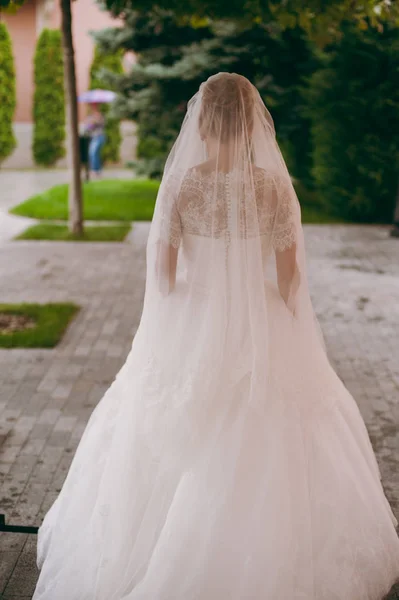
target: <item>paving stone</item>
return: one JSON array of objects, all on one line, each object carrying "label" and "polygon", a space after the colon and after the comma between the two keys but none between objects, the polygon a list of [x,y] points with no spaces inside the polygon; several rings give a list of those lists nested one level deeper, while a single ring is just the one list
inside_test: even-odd
[{"label": "paving stone", "polygon": [[55,399],[59,398],[60,399],[67,399],[70,394],[72,388],[72,384],[68,384],[62,383],[63,384],[58,384],[56,388],[52,391],[51,397]]},{"label": "paving stone", "polygon": [[32,429],[29,435],[29,440],[32,441],[36,439],[40,441],[46,439],[50,433],[52,429],[52,424],[46,423],[40,422],[42,423],[36,423]]},{"label": "paving stone", "polygon": [[55,424],[62,413],[60,409],[56,408],[54,408],[46,407],[40,414],[37,420],[36,424],[40,424],[53,425]]},{"label": "paving stone", "polygon": [[49,399],[47,394],[43,393],[36,392],[31,395],[28,401],[25,405],[23,412],[23,416],[32,416],[37,417],[40,412],[48,403]]},{"label": "paving stone", "polygon": [[36,550],[35,539],[32,535],[27,541],[18,559],[17,563],[7,584],[4,590],[5,597],[23,596],[32,597],[38,575],[38,570],[36,564]]},{"label": "paving stone", "polygon": [[43,379],[42,379],[37,388],[38,393],[39,392],[51,392],[56,389],[56,388],[58,384],[58,380],[53,378],[49,378],[47,374],[46,375]]},{"label": "paving stone", "polygon": [[3,463],[9,462],[12,464],[17,457],[20,451],[20,446],[17,445],[15,446],[4,447],[0,448],[0,458]]},{"label": "paving stone", "polygon": [[20,551],[5,551],[1,550],[0,553],[0,590],[3,590],[6,586],[9,580],[14,569],[18,559],[20,555]]},{"label": "paving stone", "polygon": [[0,599],[3,600],[31,600],[32,596],[33,595],[24,595],[22,596],[18,594],[19,595],[11,594],[13,595],[6,594],[8,595],[4,595],[0,596]]}]

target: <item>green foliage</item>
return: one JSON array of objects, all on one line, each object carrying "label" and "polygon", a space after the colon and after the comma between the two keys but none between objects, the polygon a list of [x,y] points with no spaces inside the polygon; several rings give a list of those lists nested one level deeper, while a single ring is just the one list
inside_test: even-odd
[{"label": "green foliage", "polygon": [[60,225],[49,223],[39,223],[30,227],[15,238],[18,240],[40,240],[63,241],[70,241],[74,242],[78,241],[87,242],[119,242],[124,240],[131,228],[130,224],[126,224],[101,226],[86,226],[82,236],[77,236],[71,233],[66,225]]},{"label": "green foliage", "polygon": [[[376,28],[381,28],[385,22],[390,22],[394,26],[399,24],[399,3],[395,1],[367,0],[330,0],[323,2],[319,0],[284,0],[276,0],[272,2],[263,2],[257,0],[203,0],[163,0],[162,5],[163,9],[173,12],[182,20],[190,20],[194,26],[198,23],[202,23],[208,19],[229,19],[248,24],[257,23],[272,24],[284,29],[300,27],[318,44],[323,45],[335,38],[340,37],[342,23],[347,20],[352,22],[359,28],[366,28],[368,24]],[[152,11],[154,7],[154,1],[147,0],[104,0],[107,7],[114,15],[123,16],[132,8],[144,14]]]},{"label": "green foliage", "polygon": [[[105,220],[126,221],[151,220],[159,183],[156,181],[124,179],[116,180],[102,180],[85,183],[83,188],[84,202],[84,218],[90,220]],[[68,220],[68,186],[64,184],[53,187],[46,191],[27,200],[10,211],[14,214],[40,219],[55,220]]]},{"label": "green foliage", "polygon": [[0,10],[2,10],[5,12],[13,14],[23,5],[25,0],[0,0]]},{"label": "green foliage", "polygon": [[34,60],[34,79],[35,85],[33,115],[34,122],[33,145],[33,154],[35,162],[40,165],[49,166],[54,164],[65,155],[65,109],[63,64],[61,38],[61,32],[57,30],[44,29],[37,42]]},{"label": "green foliage", "polygon": [[139,56],[130,73],[115,78],[119,97],[114,109],[120,117],[136,120],[138,138],[136,171],[141,175],[156,177],[161,175],[166,156],[176,137],[185,113],[187,102],[196,91],[203,80],[218,71],[233,71],[243,74],[255,83],[274,117],[278,136],[293,174],[299,177],[310,170],[309,157],[311,153],[310,142],[307,132],[309,128],[308,118],[303,116],[301,85],[305,77],[310,75],[315,60],[313,51],[298,28],[283,32],[279,29],[255,23],[244,26],[229,21],[197,23],[195,27],[189,22],[177,18],[172,14],[159,9],[149,13],[127,12],[125,16],[125,28],[117,30],[107,30],[95,36],[104,50],[132,50]]},{"label": "green foliage", "polygon": [[[110,83],[110,74],[123,74],[122,55],[120,52],[105,53],[100,51],[96,44],[93,60],[90,71],[90,89],[94,89],[106,87],[106,89],[113,89],[112,78]],[[106,142],[102,150],[102,157],[104,162],[118,162],[120,159],[120,146],[122,139],[120,129],[119,119],[111,118],[108,116],[109,110],[109,105],[103,104],[101,109],[106,119],[105,133],[106,137]]]},{"label": "green foliage", "polygon": [[312,118],[313,156],[313,174],[317,188],[327,207],[335,213],[349,219],[364,222],[391,222],[393,213],[398,181],[399,152],[399,72],[397,65],[399,53],[399,41],[396,30],[391,29],[380,33],[372,30],[360,31],[347,24],[342,40],[324,54],[321,67],[312,76],[307,96],[308,102],[308,115]]},{"label": "green foliage", "polygon": [[340,38],[322,50],[317,49],[300,28],[291,26],[283,30],[274,23],[266,25],[256,22],[217,21],[185,19],[158,8],[149,13],[125,10],[123,28],[106,30],[96,35],[100,47],[109,51],[134,51],[138,59],[131,72],[115,77],[118,100],[114,107],[118,116],[136,120],[138,138],[136,171],[156,179],[161,176],[165,158],[175,139],[185,113],[187,101],[209,75],[219,71],[235,71],[248,77],[258,88],[275,121],[277,138],[291,173],[310,193],[299,194],[301,204],[316,216],[325,215],[334,220],[373,222],[391,222],[397,183],[399,138],[394,135],[399,129],[399,92],[397,62],[399,51],[396,30],[388,26],[378,30],[364,23],[344,23]]},{"label": "green foliage", "polygon": [[34,321],[35,325],[31,328],[13,332],[0,334],[0,346],[5,348],[24,347],[30,348],[35,347],[54,347],[60,340],[69,323],[78,311],[79,307],[71,303],[55,303],[46,305],[34,304],[0,304],[0,314],[21,315],[26,316]]},{"label": "green foliage", "polygon": [[16,104],[15,73],[11,39],[5,24],[0,22],[0,162],[11,154],[16,144],[12,124]]}]

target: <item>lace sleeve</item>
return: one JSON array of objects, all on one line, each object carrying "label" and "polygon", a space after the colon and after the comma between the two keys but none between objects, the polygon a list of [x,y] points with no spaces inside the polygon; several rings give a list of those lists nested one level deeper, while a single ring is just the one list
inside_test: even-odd
[{"label": "lace sleeve", "polygon": [[275,195],[275,213],[272,237],[272,243],[275,251],[281,252],[291,247],[296,242],[296,228],[295,209],[294,198],[289,186],[286,182],[275,182],[274,197]]},{"label": "lace sleeve", "polygon": [[180,185],[179,182],[179,178],[175,175],[170,175],[167,179],[163,186],[161,200],[161,219],[160,238],[165,242],[177,249],[180,245],[181,233],[181,221],[178,209],[178,201]]}]

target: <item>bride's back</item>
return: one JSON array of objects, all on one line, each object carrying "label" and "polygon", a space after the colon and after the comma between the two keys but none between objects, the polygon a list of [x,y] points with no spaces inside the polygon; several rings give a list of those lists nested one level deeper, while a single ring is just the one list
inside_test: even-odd
[{"label": "bride's back", "polygon": [[[176,202],[176,211],[175,218],[179,220],[182,234],[196,235],[219,239],[229,239],[232,235],[242,239],[246,239],[263,236],[263,245],[275,246],[277,242],[273,237],[277,216],[277,206],[281,212],[282,202],[287,204],[284,211],[286,223],[283,240],[280,227],[278,246],[290,245],[294,234],[293,226],[289,224],[289,197],[282,188],[282,182],[276,175],[252,164],[248,168],[234,167],[230,171],[217,170],[213,161],[207,161],[189,169],[183,178]],[[237,224],[233,221],[236,212]]]}]

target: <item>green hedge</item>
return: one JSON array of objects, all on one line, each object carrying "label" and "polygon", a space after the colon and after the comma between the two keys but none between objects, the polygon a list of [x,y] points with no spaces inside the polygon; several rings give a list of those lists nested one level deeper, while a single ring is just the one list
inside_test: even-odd
[{"label": "green hedge", "polygon": [[12,125],[13,121],[13,117],[16,105],[15,75],[14,62],[12,51],[12,44],[11,39],[5,24],[0,22],[0,162],[10,155],[15,147],[16,143]]},{"label": "green hedge", "polygon": [[134,164],[136,173],[151,177],[161,177],[166,157],[178,133],[185,114],[187,102],[197,91],[202,82],[217,71],[233,71],[245,75],[256,85],[275,119],[278,136],[293,175],[305,181],[310,169],[310,156],[309,119],[302,116],[301,108],[303,101],[300,88],[303,78],[311,74],[313,67],[313,52],[300,28],[283,32],[264,23],[247,22],[200,20],[195,23],[186,19],[179,19],[172,13],[158,10],[144,11],[128,8],[123,16],[124,26],[95,33],[95,37],[102,50],[118,49],[123,52],[134,52],[138,60],[130,71],[113,78],[119,95],[113,109],[121,118],[134,120],[137,125],[137,160]]},{"label": "green hedge", "polygon": [[341,42],[324,54],[321,67],[315,72],[310,81],[308,114],[312,121],[313,155],[313,175],[318,194],[324,201],[328,210],[347,219],[363,222],[392,222],[398,180],[399,152],[399,71],[397,67],[397,60],[399,53],[399,39],[395,30],[386,30],[380,33],[372,29],[362,31],[348,25],[344,29]]},{"label": "green hedge", "polygon": [[[95,46],[94,56],[90,71],[90,88],[93,89],[101,88],[112,89],[113,86],[109,84],[107,73],[123,74],[123,69],[121,57],[121,53],[103,53]],[[102,157],[104,162],[118,162],[120,159],[120,147],[122,139],[119,119],[113,119],[108,116],[109,106],[105,104],[100,108],[106,119],[105,132],[106,138],[106,142],[102,150]]]},{"label": "green hedge", "polygon": [[34,79],[35,85],[33,115],[34,122],[33,145],[33,154],[35,162],[40,165],[49,166],[54,164],[65,155],[65,111],[64,78],[61,38],[61,32],[57,30],[44,29],[37,42],[34,60]]}]

